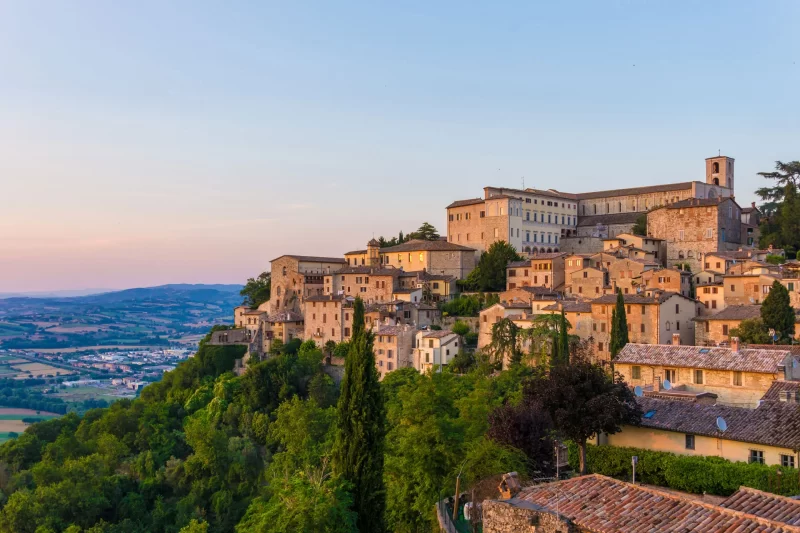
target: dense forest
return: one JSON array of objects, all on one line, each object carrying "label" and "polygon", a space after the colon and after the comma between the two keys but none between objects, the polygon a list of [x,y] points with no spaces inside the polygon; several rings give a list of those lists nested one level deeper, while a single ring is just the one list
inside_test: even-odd
[{"label": "dense forest", "polygon": [[[0,531],[21,533],[78,532],[283,532],[296,531],[357,532],[351,485],[331,467],[336,438],[339,388],[322,369],[322,352],[311,341],[252,365],[238,378],[231,371],[243,348],[211,346],[202,342],[196,355],[165,375],[163,381],[146,386],[138,399],[117,401],[108,408],[95,409],[32,425],[18,438],[0,446]],[[531,462],[524,452],[487,437],[492,410],[507,403],[516,404],[522,397],[522,380],[534,370],[522,366],[497,374],[493,365],[483,361],[461,376],[445,371],[423,375],[410,368],[393,371],[379,385],[385,419],[385,442],[382,446],[386,530],[399,532],[432,531],[434,502],[452,489],[460,470],[462,486],[486,476],[512,470],[528,473]],[[500,430],[509,421],[498,419]]]}]

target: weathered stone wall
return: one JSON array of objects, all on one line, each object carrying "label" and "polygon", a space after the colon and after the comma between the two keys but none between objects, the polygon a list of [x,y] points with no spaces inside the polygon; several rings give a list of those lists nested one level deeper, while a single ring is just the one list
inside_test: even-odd
[{"label": "weathered stone wall", "polygon": [[708,316],[717,313],[725,308],[724,285],[710,285],[706,286],[695,287],[696,297],[702,305],[699,308],[699,316]]},{"label": "weathered stone wall", "polygon": [[608,268],[609,275],[610,279],[615,281],[617,287],[621,289],[624,294],[632,294],[636,292],[636,287],[642,285],[642,274],[645,268],[643,264],[629,259],[622,259],[612,263]]},{"label": "weathered stone wall", "polygon": [[342,290],[344,295],[355,297],[360,296],[365,303],[369,303],[388,302],[392,300],[392,296],[397,277],[392,275],[375,274],[365,273],[337,273],[326,279],[333,279],[332,290],[335,295]]},{"label": "weathered stone wall", "polygon": [[448,218],[447,235],[448,241],[454,243],[473,248],[475,248],[480,252],[485,250],[484,238],[483,219],[480,215],[486,208],[484,202],[475,204],[447,209]]},{"label": "weathered stone wall", "polygon": [[[654,304],[626,304],[626,316],[629,329],[629,343],[658,344],[659,326],[659,305]],[[608,360],[610,356],[609,347],[611,327],[611,320],[614,304],[592,304],[592,334],[595,344],[595,350],[601,360]]]},{"label": "weathered stone wall", "polygon": [[487,500],[483,502],[483,533],[579,533],[579,529],[567,518],[558,515],[554,512],[523,501],[512,504],[504,501]]},{"label": "weathered stone wall", "polygon": [[[561,239],[559,243],[560,249],[562,252],[571,253],[596,253],[602,251],[603,247],[603,240],[599,237],[591,237],[591,231],[588,236],[566,237]],[[583,228],[579,228],[577,230],[579,231]]]},{"label": "weathered stone wall", "polygon": [[603,271],[593,267],[580,270],[572,273],[569,288],[571,294],[581,298],[587,298],[592,299],[597,298],[607,293],[610,293],[610,288],[607,288],[605,283],[607,274]]},{"label": "weathered stone wall", "polygon": [[477,255],[474,251],[434,251],[426,253],[429,259],[428,271],[437,274],[441,274],[453,276],[459,279],[463,279],[476,267]]},{"label": "weathered stone wall", "polygon": [[319,347],[323,347],[325,343],[331,340],[338,343],[349,339],[352,326],[352,310],[348,307],[342,309],[341,301],[335,300],[331,301],[305,301],[304,306],[304,340],[315,340]]}]

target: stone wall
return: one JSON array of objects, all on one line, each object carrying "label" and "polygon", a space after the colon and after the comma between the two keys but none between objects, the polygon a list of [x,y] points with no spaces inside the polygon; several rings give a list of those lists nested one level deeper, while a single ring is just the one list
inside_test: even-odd
[{"label": "stone wall", "polygon": [[341,301],[335,300],[331,301],[305,301],[304,306],[304,340],[314,340],[318,346],[323,347],[325,343],[331,340],[338,343],[349,339],[352,323],[352,310],[349,306],[342,310]]},{"label": "stone wall", "polygon": [[512,501],[514,502],[488,500],[483,502],[483,533],[579,533],[579,529],[567,518],[549,510],[524,501]]},{"label": "stone wall", "polygon": [[454,243],[469,247],[476,248],[479,252],[485,250],[484,239],[483,219],[480,212],[485,212],[485,204],[482,202],[459,207],[451,208],[447,210],[448,215],[447,236],[448,241]]}]

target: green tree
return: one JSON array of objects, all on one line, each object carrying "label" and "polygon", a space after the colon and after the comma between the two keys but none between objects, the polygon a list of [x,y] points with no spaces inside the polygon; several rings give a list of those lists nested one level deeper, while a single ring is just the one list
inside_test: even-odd
[{"label": "green tree", "polygon": [[792,161],[785,163],[779,161],[775,161],[775,171],[763,172],[759,172],[758,175],[770,179],[775,180],[775,186],[771,187],[764,187],[756,190],[756,194],[762,198],[765,202],[760,209],[767,217],[777,213],[784,198],[785,189],[787,185],[793,185],[796,189],[800,184],[800,161]]},{"label": "green tree", "polygon": [[785,263],[786,259],[785,257],[780,255],[774,254],[768,254],[765,259],[765,263],[766,262],[773,265],[779,265]]},{"label": "green tree", "polygon": [[244,298],[244,304],[252,308],[257,307],[270,299],[271,283],[271,273],[267,272],[263,272],[256,278],[249,278],[240,293]]},{"label": "green tree", "polygon": [[738,327],[730,330],[730,336],[739,338],[741,342],[751,344],[767,344],[773,342],[768,333],[768,329],[761,318],[756,318],[752,319],[746,319],[741,321]]},{"label": "green tree", "polygon": [[452,332],[458,335],[463,336],[470,332],[470,326],[465,322],[460,320],[456,320],[452,327],[450,328]]},{"label": "green tree", "polygon": [[411,233],[408,237],[411,239],[417,239],[433,241],[434,240],[438,240],[440,236],[438,232],[434,226],[427,222],[423,222],[423,223],[416,231]]},{"label": "green tree", "polygon": [[609,349],[612,360],[616,357],[619,352],[629,342],[626,309],[622,292],[618,287],[617,292],[617,298],[615,306],[612,312],[612,318]]},{"label": "green tree", "polygon": [[358,296],[354,304],[353,331],[338,403],[338,427],[333,456],[334,471],[353,487],[353,508],[357,515],[358,530],[362,533],[382,533],[385,529],[384,516],[386,501],[386,494],[383,480],[385,425],[385,410],[373,350],[374,335],[365,328],[364,303]]},{"label": "green tree", "polygon": [[559,364],[569,364],[570,357],[569,350],[568,323],[565,316],[564,310],[562,309],[559,322],[558,352],[558,358],[557,360]]},{"label": "green tree", "polygon": [[468,275],[465,281],[465,285],[473,290],[486,291],[503,291],[506,287],[506,269],[511,262],[515,261],[519,261],[523,259],[510,244],[501,240],[493,243],[490,247],[488,251],[481,254],[477,267]]},{"label": "green tree", "polygon": [[790,339],[794,336],[796,315],[790,303],[790,299],[788,291],[777,279],[773,284],[769,293],[762,303],[761,310],[761,315],[764,325],[767,329],[773,329],[784,339]]},{"label": "green tree", "polygon": [[797,188],[795,183],[787,183],[784,189],[784,196],[780,211],[779,224],[780,222],[780,234],[781,240],[778,244],[783,247],[790,246],[796,249],[800,240],[800,198],[798,197]]},{"label": "green tree", "polygon": [[557,431],[561,436],[574,442],[580,448],[580,474],[586,474],[586,447],[588,438],[601,432],[612,434],[621,431],[622,425],[639,425],[642,413],[630,389],[617,372],[611,377],[602,366],[578,359],[567,365],[559,365],[552,367],[548,375],[539,374],[526,382],[524,390],[524,399],[531,405],[538,405],[549,414]]},{"label": "green tree", "polygon": [[643,214],[637,217],[631,231],[634,235],[647,236],[647,214]]},{"label": "green tree", "polygon": [[507,361],[512,365],[521,363],[522,353],[518,345],[518,338],[519,328],[510,318],[504,318],[492,325],[491,332],[491,342],[488,349],[496,362],[501,363]]}]

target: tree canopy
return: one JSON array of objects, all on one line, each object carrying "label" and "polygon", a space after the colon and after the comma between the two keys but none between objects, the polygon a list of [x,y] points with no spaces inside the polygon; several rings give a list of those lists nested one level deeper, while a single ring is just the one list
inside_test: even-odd
[{"label": "tree canopy", "polygon": [[796,315],[794,310],[790,302],[790,297],[787,289],[778,280],[774,281],[769,293],[762,303],[761,310],[761,318],[766,329],[774,329],[781,339],[790,339],[794,336]]},{"label": "tree canopy", "polygon": [[610,355],[613,360],[629,341],[627,319],[627,315],[622,291],[618,287],[617,292],[617,299],[614,307],[612,311],[612,318],[609,347]]},{"label": "tree canopy", "polygon": [[774,185],[763,187],[755,192],[763,201],[760,207],[763,216],[760,222],[760,239],[759,244],[763,249],[770,245],[785,249],[789,257],[793,258],[796,252],[800,247],[800,197],[797,189],[800,184],[800,161],[783,162],[776,161],[775,171],[760,172],[759,175],[774,181]]},{"label": "tree canopy", "polygon": [[409,234],[409,239],[431,240],[429,241],[437,240],[441,237],[438,232],[434,226],[427,222],[423,222],[421,226],[415,231]]},{"label": "tree canopy", "polygon": [[481,291],[504,291],[506,287],[506,268],[511,261],[519,261],[523,259],[510,244],[504,241],[496,241],[490,246],[489,250],[481,254],[478,264],[462,284],[466,289]]},{"label": "tree canopy", "polygon": [[271,273],[267,272],[263,272],[256,278],[249,278],[240,293],[244,298],[244,305],[255,308],[270,299],[271,285]]}]

